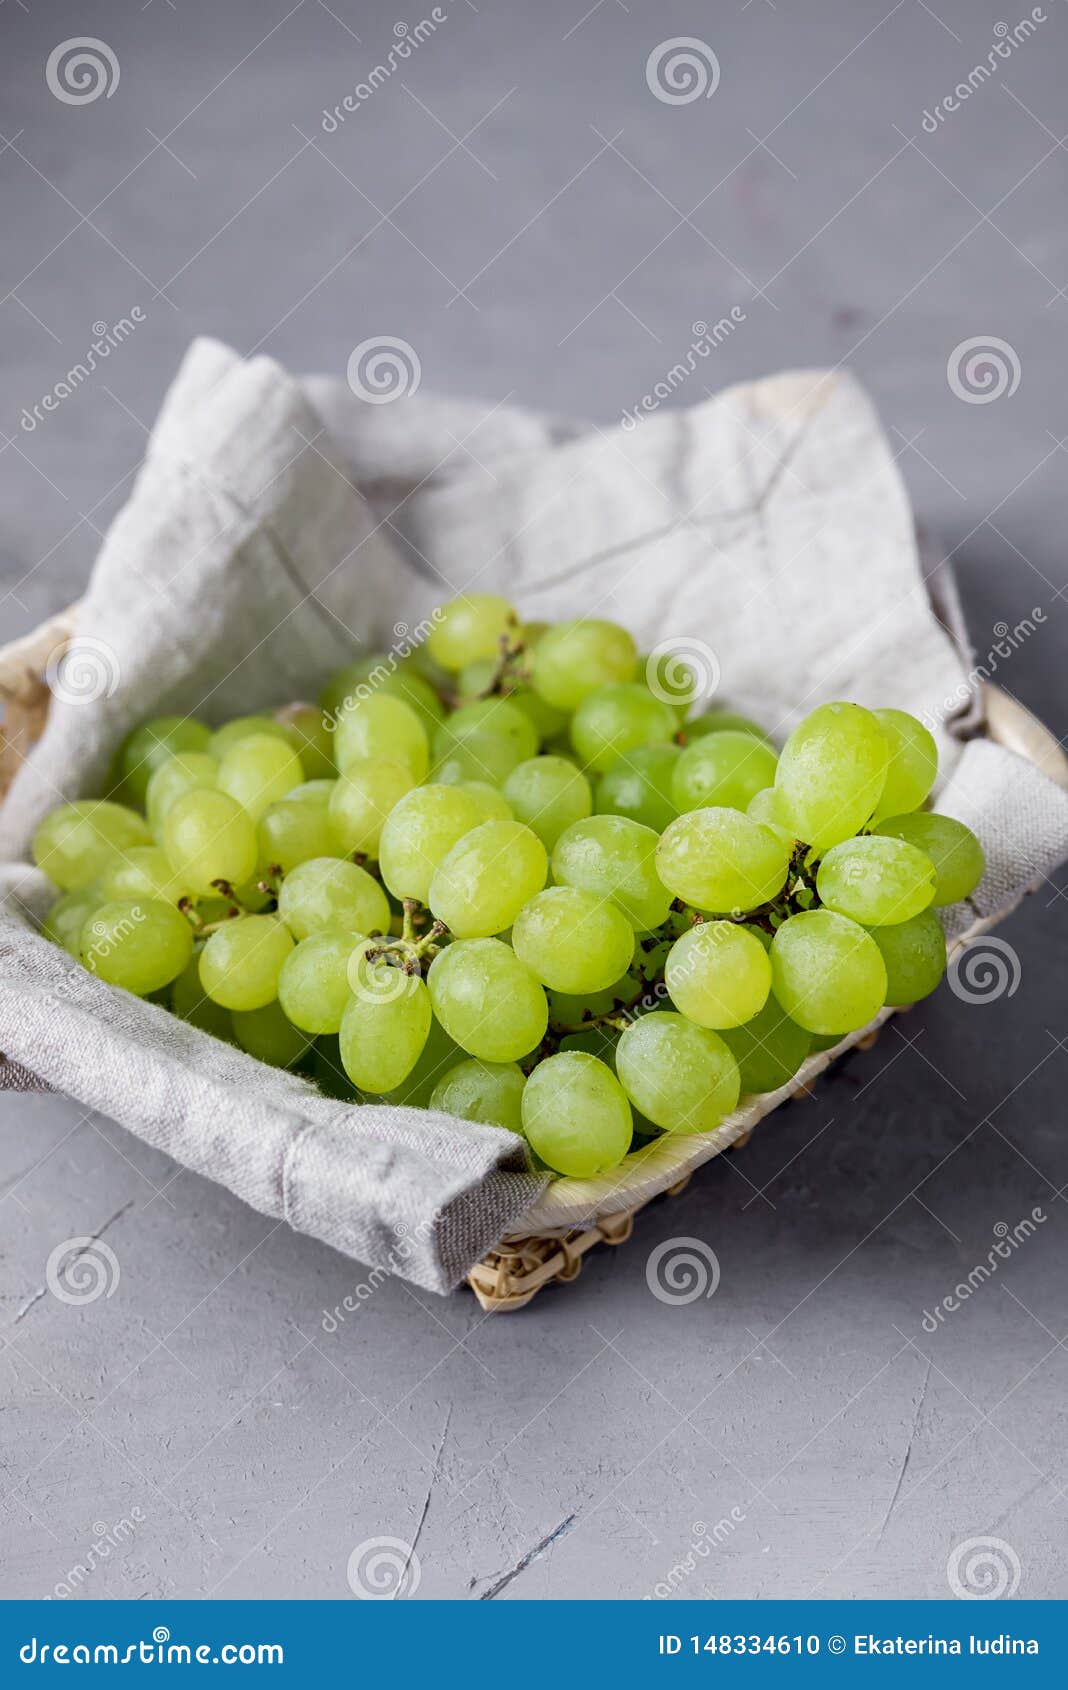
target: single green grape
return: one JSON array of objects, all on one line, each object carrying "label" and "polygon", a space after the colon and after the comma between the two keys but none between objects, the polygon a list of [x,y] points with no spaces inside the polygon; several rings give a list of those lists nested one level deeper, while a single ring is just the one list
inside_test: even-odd
[{"label": "single green grape", "polygon": [[170,1006],[172,1013],[203,1031],[226,1042],[232,1042],[233,1034],[230,1011],[207,996],[200,981],[199,968],[199,957],[202,946],[194,945],[194,950],[186,966],[173,982],[170,993]]},{"label": "single green grape", "polygon": [[144,809],[149,781],[153,772],[178,752],[205,753],[211,738],[210,728],[193,718],[171,715],[153,719],[134,729],[123,742],[119,754],[119,767],[124,792],[134,806]]},{"label": "single green grape", "polygon": [[597,812],[625,816],[661,834],[678,813],[671,794],[672,774],[682,751],[676,744],[660,744],[639,747],[629,752],[628,756],[600,777],[596,788],[594,806]]},{"label": "single green grape", "polygon": [[417,713],[428,735],[444,714],[444,708],[432,683],[408,662],[398,662],[389,654],[374,654],[337,672],[320,695],[320,707],[331,719],[335,719],[346,705],[364,700],[376,692],[384,692],[400,698]]},{"label": "single green grape", "polygon": [[212,734],[207,751],[218,763],[244,738],[266,735],[281,740],[295,750],[299,743],[299,735],[282,721],[265,714],[253,714],[232,719]]},{"label": "single green grape", "polygon": [[516,817],[534,831],[547,849],[551,851],[566,828],[591,814],[593,802],[591,788],[585,775],[571,763],[556,755],[539,755],[521,762],[508,776],[504,785],[504,795]]},{"label": "single green grape", "polygon": [[468,1121],[501,1127],[522,1135],[522,1097],[526,1081],[521,1069],[514,1063],[487,1063],[475,1058],[468,1058],[451,1067],[437,1082],[431,1095],[429,1107]]},{"label": "single green grape", "polygon": [[422,781],[428,772],[430,755],[428,733],[418,713],[402,698],[386,692],[377,692],[364,699],[357,699],[345,705],[338,717],[334,735],[334,753],[338,770],[344,775],[351,764],[369,759],[394,761],[409,765],[414,781]]},{"label": "single green grape", "polygon": [[708,808],[684,813],[661,836],[655,862],[662,882],[674,894],[695,908],[717,914],[752,911],[777,896],[785,883],[791,854],[784,838],[740,812],[727,808]]},{"label": "single green grape", "polygon": [[543,844],[532,830],[517,820],[500,820],[481,823],[458,840],[439,865],[430,882],[428,901],[433,914],[459,939],[486,938],[508,929],[531,898],[544,887],[548,873],[548,858]]},{"label": "single green grape", "polygon": [[336,783],[329,802],[330,818],[340,845],[347,852],[359,852],[376,859],[383,826],[392,809],[416,784],[409,764],[379,758],[353,759]]},{"label": "single green grape", "polygon": [[396,898],[411,897],[424,904],[428,902],[430,883],[435,871],[458,840],[479,823],[478,811],[473,801],[458,786],[430,785],[415,788],[400,799],[391,811],[382,829],[379,847],[379,862],[383,881]]},{"label": "single green grape", "polygon": [[231,1012],[231,1024],[235,1040],[248,1053],[269,1064],[281,1068],[291,1068],[306,1054],[312,1042],[309,1036],[292,1025],[277,1002],[271,1002],[259,1008]]},{"label": "single green grape", "polygon": [[271,804],[260,817],[257,828],[259,859],[265,866],[278,866],[285,874],[311,858],[341,856],[342,848],[328,808],[314,799],[294,800],[288,794],[285,799]]},{"label": "single green grape", "polygon": [[534,756],[538,750],[539,737],[528,715],[509,698],[496,696],[463,704],[447,719],[447,729],[452,735],[462,737],[472,732],[487,733],[505,740],[513,750],[516,763]]},{"label": "single green grape", "polygon": [[771,993],[762,1009],[745,1024],[723,1031],[722,1036],[739,1064],[742,1093],[755,1094],[777,1090],[786,1085],[800,1069],[811,1049],[813,1036],[789,1018]]},{"label": "single green grape", "polygon": [[365,939],[364,935],[351,931],[327,929],[312,934],[298,943],[284,961],[278,981],[278,999],[285,1014],[294,1026],[311,1035],[338,1033],[343,1012],[351,994],[348,969],[354,951]]},{"label": "single green grape", "polygon": [[935,872],[934,906],[940,907],[957,902],[969,896],[982,878],[985,868],[984,854],[978,839],[967,826],[953,818],[936,813],[918,812],[892,816],[880,821],[875,830],[876,835],[899,839],[924,853],[932,862]]},{"label": "single green grape", "polygon": [[791,855],[797,843],[780,791],[774,786],[769,786],[753,795],[746,807],[746,816],[768,828],[785,843]]},{"label": "single green grape", "polygon": [[250,1010],[260,1008],[276,999],[282,966],[294,947],[293,937],[285,924],[273,914],[256,914],[231,920],[210,935],[200,955],[199,969],[202,988],[212,1000],[231,1010]]},{"label": "single green grape", "polygon": [[368,988],[351,996],[343,1013],[339,1033],[341,1060],[353,1084],[366,1092],[385,1093],[401,1085],[412,1072],[426,1043],[431,1023],[431,1003],[426,984],[420,978],[406,974],[383,961],[370,964],[365,976]]},{"label": "single green grape", "polygon": [[207,753],[188,751],[176,754],[154,768],[147,784],[146,811],[149,826],[153,834],[158,838],[169,810],[175,801],[190,791],[217,788],[219,763]]},{"label": "single green grape", "polygon": [[41,928],[43,936],[75,956],[79,957],[81,932],[87,920],[106,899],[98,879],[76,889],[63,893],[51,906]]},{"label": "single green grape", "polygon": [[741,1088],[738,1062],[721,1036],[669,1011],[655,1011],[631,1023],[621,1035],[616,1054],[618,1076],[627,1095],[639,1111],[662,1130],[685,1134],[708,1131],[718,1126],[736,1107]]},{"label": "single green grape", "polygon": [[192,895],[192,888],[174,872],[164,852],[157,846],[134,846],[105,869],[100,879],[101,901],[126,898],[151,898],[174,904]]},{"label": "single green grape", "polygon": [[152,898],[119,898],[103,904],[87,919],[80,936],[80,954],[86,968],[103,980],[142,997],[170,984],[183,970],[192,956],[193,940],[190,924],[174,906]]},{"label": "single green grape", "polygon": [[917,809],[929,795],[938,773],[938,754],[935,740],[926,727],[910,713],[894,709],[879,709],[873,712],[887,740],[889,756],[885,784],[873,817],[877,821]]},{"label": "single green grape", "polygon": [[479,822],[493,820],[511,820],[515,818],[512,807],[502,792],[487,782],[475,780],[456,782],[458,787],[471,801],[478,812]]},{"label": "single green grape", "polygon": [[657,869],[658,840],[653,830],[624,816],[596,815],[575,823],[560,836],[552,853],[552,875],[557,882],[616,902],[638,934],[660,926],[667,918],[672,896]]},{"label": "single green grape", "polygon": [[428,656],[446,671],[455,672],[478,660],[499,655],[503,638],[513,639],[518,631],[519,619],[512,605],[501,596],[481,593],[467,593],[453,599],[439,609],[426,642]]},{"label": "single green grape", "polygon": [[151,835],[143,818],[130,808],[108,801],[80,800],[54,809],[43,818],[33,835],[32,852],[34,863],[63,891],[73,890],[95,879],[121,854],[132,847],[151,844]]},{"label": "single green grape", "polygon": [[623,682],[596,688],[582,700],[571,719],[570,734],[572,744],[584,763],[601,773],[608,771],[620,760],[639,747],[671,740],[677,728],[677,717],[671,706],[655,696],[640,682]]},{"label": "single green grape", "polygon": [[433,742],[433,762],[432,779],[437,783],[456,784],[476,780],[498,785],[504,782],[519,760],[514,742],[504,736],[485,731],[476,726],[453,728],[454,718],[450,718],[436,730]]},{"label": "single green grape", "polygon": [[305,775],[308,780],[331,780],[338,774],[333,759],[333,729],[322,710],[312,705],[298,705],[280,712],[278,719],[293,732],[297,741],[295,748],[299,754]]},{"label": "single green grape", "polygon": [[565,885],[551,887],[531,898],[516,915],[512,931],[513,951],[546,986],[575,996],[600,991],[619,978],[630,965],[635,948],[635,933],[624,911],[606,898]]},{"label": "single green grape", "polygon": [[299,754],[289,745],[275,736],[254,734],[241,739],[223,757],[218,770],[218,789],[233,798],[257,822],[270,805],[280,801],[305,778]]},{"label": "single green grape", "polygon": [[522,1092],[522,1127],[533,1150],[547,1166],[564,1175],[585,1179],[618,1166],[629,1150],[632,1134],[632,1113],[625,1091],[609,1067],[595,1057],[579,1051],[566,1051],[546,1058],[533,1070]]},{"label": "single green grape", "polygon": [[449,1036],[468,1054],[493,1062],[513,1062],[538,1047],[545,1034],[549,1012],[544,991],[536,976],[503,941],[493,938],[455,941],[444,948],[432,962],[427,981],[434,1013]]},{"label": "single green grape", "polygon": [[243,808],[229,795],[221,791],[199,788],[187,792],[172,803],[165,818],[160,842],[176,875],[200,894],[210,893],[218,879],[236,886],[249,880],[255,870],[258,854],[255,825]]},{"label": "single green grape", "polygon": [[855,836],[869,819],[880,799],[885,782],[889,752],[887,738],[874,715],[859,704],[837,702],[819,706],[791,733],[780,756],[775,780],[796,835],[821,854],[833,845]]},{"label": "single green grape", "polygon": [[817,890],[821,904],[866,926],[892,925],[909,920],[931,905],[935,892],[935,868],[923,851],[896,838],[873,835],[847,840],[831,848],[822,860],[817,875]]},{"label": "single green grape", "polygon": [[352,863],[334,858],[320,857],[299,864],[283,879],[278,900],[278,913],[296,940],[304,940],[314,933],[332,929],[350,930],[366,934],[388,934],[390,922],[389,902],[381,886],[365,869]]},{"label": "single green grape", "polygon": [[888,977],[877,943],[858,923],[824,908],[803,912],[789,917],[776,931],[770,951],[774,994],[788,1016],[811,1033],[822,1035],[855,1031],[870,1022],[884,1004]]},{"label": "single green grape", "polygon": [[880,951],[887,973],[886,1004],[897,1007],[918,1002],[936,989],[946,969],[946,948],[945,933],[939,918],[932,908],[907,921],[893,926],[874,927],[869,931]]},{"label": "single green grape", "polygon": [[673,944],[665,965],[665,984],[676,1007],[686,1018],[703,1027],[719,1031],[749,1022],[765,1006],[771,987],[771,965],[767,952],[754,934],[729,921],[709,921],[692,927]]},{"label": "single green grape", "polygon": [[723,730],[697,739],[683,750],[674,768],[671,789],[673,802],[680,813],[708,807],[722,807],[744,810],[759,791],[771,786],[775,779],[777,758],[773,749],[750,733],[733,730]]},{"label": "single green grape", "polygon": [[539,695],[558,710],[571,713],[598,687],[633,680],[638,669],[638,653],[634,641],[625,629],[609,621],[590,619],[559,623],[542,634],[533,655],[533,687]]}]

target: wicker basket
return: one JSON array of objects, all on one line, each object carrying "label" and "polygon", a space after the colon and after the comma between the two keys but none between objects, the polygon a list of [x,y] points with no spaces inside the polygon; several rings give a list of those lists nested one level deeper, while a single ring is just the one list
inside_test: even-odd
[{"label": "wicker basket", "polygon": [[[847,1037],[832,1050],[813,1055],[783,1090],[743,1100],[743,1105],[713,1132],[692,1137],[663,1136],[628,1156],[617,1170],[591,1179],[559,1178],[523,1218],[522,1231],[506,1237],[471,1272],[467,1280],[483,1308],[495,1312],[523,1308],[548,1282],[574,1280],[588,1251],[598,1244],[620,1244],[631,1236],[635,1215],[657,1195],[680,1193],[698,1167],[724,1151],[744,1145],[757,1123],[789,1097],[808,1093],[816,1079],[845,1049],[870,1046],[892,1011],[885,1009],[873,1024]],[[0,651],[0,797],[5,791],[21,758],[42,732],[50,696],[45,676],[61,655],[73,630],[76,606]],[[983,686],[984,731],[990,739],[1034,763],[1048,777],[1068,789],[1068,759],[1050,731],[1014,699],[993,686]],[[985,924],[978,924],[955,943],[964,944]]]}]

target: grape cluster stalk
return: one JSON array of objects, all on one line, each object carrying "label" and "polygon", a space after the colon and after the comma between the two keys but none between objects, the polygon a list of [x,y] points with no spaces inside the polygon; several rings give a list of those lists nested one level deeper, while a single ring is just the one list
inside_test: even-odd
[{"label": "grape cluster stalk", "polygon": [[970,895],[984,871],[982,848],[966,826],[929,809],[938,760],[932,735],[909,713],[835,701],[817,706],[778,747],[760,724],[717,705],[696,714],[686,673],[643,658],[628,630],[610,621],[525,622],[503,597],[470,592],[437,611],[427,643],[403,659],[372,652],[332,677],[317,702],[246,715],[213,728],[192,716],[163,716],[140,725],[120,747],[106,796],[56,807],[37,828],[33,858],[58,889],[43,933],[111,987],[140,995],[265,1062],[299,1070],[336,1098],[417,1106],[524,1135],[534,1164],[566,1177],[602,1174],[660,1135],[711,1132],[749,1095],[785,1087],[810,1053],[935,990],[946,964],[940,909]]}]

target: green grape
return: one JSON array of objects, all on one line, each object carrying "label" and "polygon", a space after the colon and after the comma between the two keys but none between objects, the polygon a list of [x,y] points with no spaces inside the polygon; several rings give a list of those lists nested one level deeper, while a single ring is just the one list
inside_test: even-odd
[{"label": "green grape", "polygon": [[635,942],[634,931],[624,911],[604,897],[565,885],[549,888],[528,901],[515,917],[511,941],[516,954],[546,986],[576,996],[602,990],[616,980],[631,964]]},{"label": "green grape", "polygon": [[257,828],[259,861],[266,866],[276,865],[286,874],[305,861],[318,857],[341,856],[342,847],[329,811],[322,803],[315,800],[294,801],[288,794],[285,799],[271,804],[260,817]]},{"label": "green grape", "polygon": [[400,1085],[383,1095],[381,1100],[396,1105],[405,1105],[429,1109],[436,1084],[447,1070],[465,1057],[464,1053],[448,1035],[436,1020],[432,1019],[426,1042],[413,1067]]},{"label": "green grape", "polygon": [[339,1035],[342,1064],[353,1083],[363,1091],[377,1093],[391,1092],[408,1078],[425,1046],[431,1023],[431,1002],[426,984],[417,976],[409,975],[382,960],[368,964],[363,974],[364,988],[351,996],[342,1016]]},{"label": "green grape", "polygon": [[173,715],[153,719],[134,729],[123,742],[119,754],[119,767],[124,791],[132,804],[144,809],[149,781],[154,771],[179,752],[205,753],[211,738],[211,732],[204,724],[192,718]]},{"label": "green grape", "polygon": [[523,1072],[515,1063],[486,1063],[474,1058],[468,1058],[449,1069],[435,1085],[429,1107],[471,1122],[498,1126],[521,1135],[523,1131],[521,1104],[525,1083]]},{"label": "green grape", "polygon": [[775,752],[764,742],[747,733],[734,730],[724,730],[700,738],[683,750],[674,768],[671,790],[673,802],[680,813],[708,807],[722,807],[744,810],[757,793],[773,784],[775,777],[777,761]]},{"label": "green grape", "polygon": [[292,935],[285,924],[273,914],[254,914],[231,920],[210,935],[200,955],[199,970],[203,991],[214,1001],[231,1010],[250,1010],[260,1008],[276,999],[282,966],[294,947]]},{"label": "green grape", "polygon": [[307,779],[333,779],[337,772],[333,760],[333,729],[320,709],[310,705],[298,705],[281,712],[278,719],[295,734],[297,742],[295,746]]},{"label": "green grape", "polygon": [[396,761],[409,766],[416,781],[423,780],[429,768],[429,740],[423,722],[413,708],[400,697],[382,692],[346,705],[338,717],[334,738],[335,761],[343,775],[351,764],[369,759]]},{"label": "green grape", "polygon": [[430,883],[428,901],[433,914],[459,939],[488,938],[509,928],[525,904],[544,887],[548,873],[548,860],[545,848],[535,833],[521,822],[500,820],[481,823],[463,836],[449,851],[436,870]]},{"label": "green grape", "polygon": [[109,801],[81,800],[51,810],[38,825],[32,841],[32,853],[35,864],[63,891],[76,889],[96,878],[121,854],[131,847],[150,844],[151,836],[144,819],[133,810]]},{"label": "green grape", "polygon": [[432,962],[427,981],[434,1013],[449,1036],[467,1053],[487,1061],[510,1062],[525,1056],[541,1043],[547,1027],[548,1009],[544,991],[533,973],[504,941],[491,938],[455,941],[444,948]]},{"label": "green grape", "polygon": [[435,622],[426,642],[429,657],[447,671],[454,672],[477,660],[496,656],[500,653],[502,637],[514,638],[518,629],[518,616],[507,599],[491,594],[471,593],[458,596],[435,612]]},{"label": "green grape", "polygon": [[338,784],[337,777],[328,779],[322,778],[306,780],[290,790],[283,801],[299,802],[308,801],[327,807]]},{"label": "green grape", "polygon": [[952,818],[933,812],[915,812],[882,819],[875,829],[876,835],[895,838],[913,846],[929,858],[935,869],[934,906],[940,907],[957,902],[969,896],[982,878],[985,868],[985,859],[979,840],[964,824]]},{"label": "green grape", "polygon": [[657,838],[654,831],[624,816],[596,815],[571,825],[558,839],[552,855],[552,874],[556,882],[594,894],[601,899],[609,898],[620,907],[637,933],[648,932],[666,921],[672,898],[657,869]]},{"label": "green grape", "polygon": [[560,1174],[584,1179],[618,1166],[629,1150],[632,1134],[632,1113],[626,1094],[613,1072],[595,1057],[575,1050],[556,1054],[539,1063],[527,1081],[522,1096],[522,1127],[532,1148],[545,1164]]},{"label": "green grape", "polygon": [[353,760],[335,784],[330,800],[330,817],[340,845],[347,852],[358,852],[377,858],[381,831],[387,816],[402,797],[415,786],[414,776],[406,763],[369,758]]},{"label": "green grape", "polygon": [[210,755],[219,763],[243,738],[265,735],[279,739],[295,750],[299,741],[297,733],[283,722],[271,716],[255,714],[233,719],[214,732],[207,748]]},{"label": "green grape", "polygon": [[185,968],[192,954],[193,940],[189,923],[174,906],[152,898],[119,898],[103,904],[87,919],[80,936],[80,955],[87,969],[108,983],[142,996],[168,985]]},{"label": "green grape", "polygon": [[154,769],[147,784],[146,811],[148,822],[153,834],[159,836],[167,814],[175,801],[190,791],[217,788],[219,764],[214,757],[202,752],[183,752],[175,755]]},{"label": "green grape", "polygon": [[823,905],[866,926],[892,925],[912,919],[931,904],[935,891],[935,867],[922,850],[899,839],[873,835],[847,840],[831,848],[821,862],[817,875],[817,892]]},{"label": "green grape", "polygon": [[456,678],[456,692],[459,698],[466,702],[474,701],[490,695],[498,678],[500,665],[498,655],[477,659],[463,666]]},{"label": "green grape", "polygon": [[521,762],[508,776],[504,785],[504,794],[516,817],[534,831],[547,849],[551,851],[566,828],[592,814],[592,795],[588,779],[572,763],[555,755],[539,755]]},{"label": "green grape", "polygon": [[671,740],[677,728],[676,712],[639,682],[626,682],[600,687],[587,694],[575,711],[570,726],[571,743],[584,762],[602,774],[639,747]]},{"label": "green grape", "polygon": [[376,654],[348,666],[333,676],[320,697],[321,709],[335,719],[347,704],[363,701],[378,691],[400,698],[415,711],[429,735],[444,715],[444,708],[430,680],[421,674],[408,662],[397,663],[396,659],[388,654]]},{"label": "green grape", "polygon": [[280,1068],[291,1068],[305,1055],[312,1042],[310,1037],[292,1025],[277,1002],[271,1002],[259,1008],[231,1012],[232,1031],[237,1043],[250,1054],[264,1062]]},{"label": "green grape", "polygon": [[364,934],[327,928],[302,939],[285,958],[278,981],[278,999],[283,1011],[294,1026],[310,1034],[332,1034],[338,1032],[343,1012],[351,995],[348,968],[354,950],[364,942]]},{"label": "green grape", "polygon": [[535,731],[539,745],[561,734],[566,734],[569,719],[567,713],[556,708],[544,699],[527,682],[512,685],[508,693],[509,700],[528,717]]},{"label": "green grape", "polygon": [[775,786],[769,786],[754,794],[746,807],[747,816],[768,828],[784,842],[792,855],[797,842],[786,813],[781,793]]},{"label": "green grape", "polygon": [[270,805],[280,801],[305,778],[299,755],[290,745],[274,736],[253,734],[241,739],[224,755],[218,769],[218,789],[233,798],[257,822]]},{"label": "green grape", "polygon": [[685,1134],[708,1131],[718,1126],[736,1108],[740,1091],[740,1073],[734,1056],[720,1034],[696,1025],[679,1014],[657,1010],[631,1023],[621,1035],[616,1053],[617,1071],[625,1092],[637,1109],[661,1130]]},{"label": "green grape", "polygon": [[180,900],[191,895],[192,888],[174,873],[164,852],[158,846],[135,846],[107,867],[100,879],[101,901],[126,898],[152,898],[175,904]]},{"label": "green grape", "polygon": [[201,946],[196,946],[187,964],[171,985],[170,1006],[172,1013],[203,1031],[226,1042],[232,1042],[233,1032],[230,1011],[207,997],[201,984],[199,972],[199,957]]},{"label": "green grape", "polygon": [[933,786],[938,772],[938,753],[934,738],[925,726],[909,713],[894,709],[878,709],[873,712],[887,740],[889,755],[885,785],[874,813],[875,821],[917,809],[925,801]]},{"label": "green grape", "polygon": [[490,734],[505,740],[514,752],[516,763],[534,756],[538,748],[538,735],[529,717],[510,698],[492,697],[461,705],[449,718],[445,726],[448,733],[461,739],[473,732]]},{"label": "green grape", "polygon": [[669,826],[661,838],[655,861],[661,880],[677,897],[701,910],[717,914],[752,911],[772,899],[783,889],[791,855],[786,842],[773,831],[730,808],[708,808],[685,813]]},{"label": "green grape", "polygon": [[766,950],[752,933],[728,921],[703,922],[682,935],[672,946],[665,964],[665,984],[676,1007],[686,1018],[703,1027],[718,1030],[736,1027],[750,1021],[765,1006],[771,987],[771,965]]},{"label": "green grape", "polygon": [[748,717],[715,706],[706,713],[685,722],[679,736],[681,745],[686,746],[705,736],[723,731],[734,731],[747,733],[770,745],[770,737],[760,725]]},{"label": "green grape", "polygon": [[859,705],[839,702],[822,705],[806,717],[789,737],[781,754],[775,779],[787,813],[798,836],[821,854],[832,846],[855,835],[869,819],[879,801],[885,781],[888,758],[888,742],[875,716]]},{"label": "green grape", "polygon": [[474,727],[455,729],[451,718],[437,729],[433,743],[433,781],[454,785],[474,779],[494,785],[502,784],[518,762],[516,747],[508,738]]},{"label": "green grape", "polygon": [[896,1007],[914,1003],[928,996],[938,985],[946,968],[946,941],[941,922],[934,910],[930,909],[906,922],[889,927],[879,927],[871,929],[871,936],[880,950],[887,973],[886,1004]]},{"label": "green grape", "polygon": [[660,833],[674,820],[678,812],[671,796],[671,785],[673,770],[681,754],[680,748],[672,743],[638,747],[599,778],[595,793],[594,806],[598,814],[614,814],[627,817]]},{"label": "green grape", "polygon": [[608,621],[592,619],[560,623],[543,633],[534,652],[533,685],[539,695],[558,710],[572,713],[597,687],[633,680],[638,666],[638,653],[633,640],[626,630]]},{"label": "green grape", "polygon": [[742,1093],[755,1094],[777,1090],[791,1080],[807,1058],[812,1045],[812,1036],[787,1016],[772,993],[759,1013],[743,1025],[723,1031],[722,1036],[739,1064]]},{"label": "green grape", "polygon": [[478,811],[474,802],[457,786],[432,785],[414,788],[395,805],[382,828],[379,849],[379,862],[383,881],[396,898],[411,897],[424,904],[428,901],[430,882],[437,868],[460,838],[479,823]]},{"label": "green grape", "polygon": [[876,941],[858,923],[824,908],[792,915],[777,929],[770,951],[774,993],[785,1012],[802,1027],[815,1034],[842,1034],[862,1028],[877,1015],[885,1000],[887,973]]},{"label": "green grape", "polygon": [[243,808],[229,794],[209,789],[194,789],[177,798],[167,811],[160,842],[175,873],[198,894],[210,893],[217,879],[238,886],[251,878],[256,866],[258,855],[255,825]]},{"label": "green grape", "polygon": [[479,822],[494,820],[511,820],[515,819],[512,807],[502,792],[487,782],[475,780],[456,782],[458,787],[472,802],[479,814]]},{"label": "green grape", "polygon": [[388,899],[380,884],[362,867],[335,858],[319,857],[300,864],[283,879],[278,900],[278,913],[296,939],[305,939],[314,933],[332,929],[350,930],[366,934],[383,934],[389,932],[390,914]]},{"label": "green grape", "polygon": [[97,880],[76,889],[62,894],[52,905],[42,925],[41,931],[44,937],[59,945],[75,957],[79,956],[81,932],[87,920],[105,900]]}]

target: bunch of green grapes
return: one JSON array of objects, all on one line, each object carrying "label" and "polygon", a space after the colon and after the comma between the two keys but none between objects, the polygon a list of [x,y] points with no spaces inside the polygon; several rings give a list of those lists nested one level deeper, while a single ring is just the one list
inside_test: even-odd
[{"label": "bunch of green grapes", "polygon": [[268,1063],[299,1068],[333,1096],[423,1107],[524,1135],[539,1166],[580,1179],[607,1171],[657,1135],[714,1131],[744,1095],[787,1088],[808,1055],[935,989],[946,963],[939,908],[969,896],[984,870],[980,844],[963,824],[925,808],[938,771],[933,737],[906,713],[831,702],[806,715],[780,750],[752,720],[717,708],[693,719],[625,629],[603,619],[525,625],[505,598],[472,592],[436,611],[425,647],[406,658],[368,654],[330,680],[318,703],[241,717],[214,728],[188,716],[148,721],[122,745],[108,796],[61,806],[39,824],[33,856],[60,891],[43,930],[108,985],[133,992]]}]

